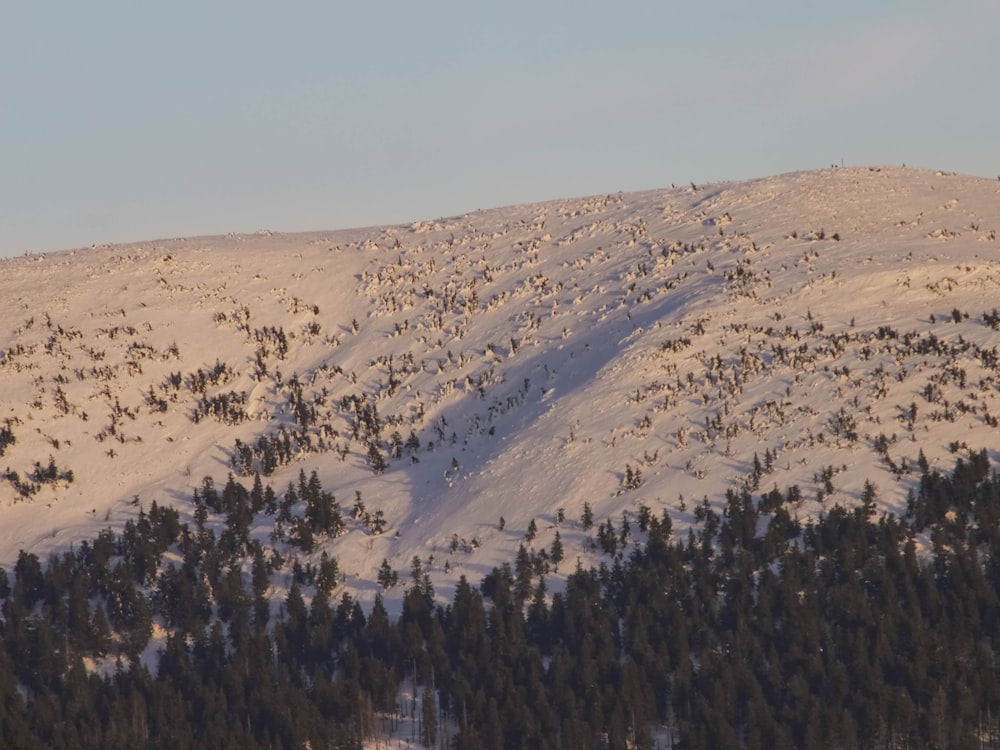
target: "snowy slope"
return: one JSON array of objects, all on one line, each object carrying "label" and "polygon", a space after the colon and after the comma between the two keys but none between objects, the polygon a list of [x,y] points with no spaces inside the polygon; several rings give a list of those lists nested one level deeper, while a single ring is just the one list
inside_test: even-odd
[{"label": "snowy slope", "polygon": [[[494,565],[511,560],[533,518],[539,530],[531,546],[550,546],[558,524],[569,568],[578,556],[591,554],[579,518],[589,502],[597,522],[648,506],[683,532],[703,496],[712,502],[749,481],[754,494],[798,484],[802,519],[834,503],[856,504],[866,478],[875,483],[882,508],[901,513],[922,451],[930,466],[948,470],[965,446],[997,453],[999,325],[988,314],[1000,304],[1000,183],[951,174],[903,168],[859,168],[797,173],[759,180],[522,205],[401,226],[321,233],[190,238],[97,248],[0,261],[0,424],[15,439],[0,455],[0,563],[9,569],[21,548],[44,555],[123,522],[152,502],[176,505],[189,517],[191,492],[209,475],[221,486],[238,465],[236,443],[299,430],[309,441],[292,441],[292,460],[262,479],[279,491],[314,469],[348,512],[359,491],[369,513],[382,510],[388,527],[379,535],[359,527],[319,545],[338,558],[347,589],[373,597],[377,569],[385,557],[404,577],[415,554],[425,562],[443,599],[460,573],[477,582]],[[371,446],[389,462],[383,474],[372,471]],[[227,396],[229,414],[200,414],[219,404]],[[248,457],[242,469],[261,468],[258,455]],[[263,541],[274,529],[263,524],[255,531]]]}]

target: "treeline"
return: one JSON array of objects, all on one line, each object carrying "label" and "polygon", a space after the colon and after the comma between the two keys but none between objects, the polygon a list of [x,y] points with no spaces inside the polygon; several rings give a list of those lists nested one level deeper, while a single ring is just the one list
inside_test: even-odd
[{"label": "treeline", "polygon": [[[678,539],[667,513],[644,512],[597,526],[611,543],[599,567],[577,566],[561,591],[548,592],[545,577],[551,555],[527,548],[474,586],[462,578],[448,605],[437,604],[428,570],[417,557],[410,566],[401,617],[391,621],[380,598],[368,608],[338,589],[337,562],[324,554],[305,565],[296,557],[307,545],[287,545],[301,533],[337,535],[353,522],[314,477],[303,476],[281,496],[256,481],[249,490],[230,478],[221,492],[207,479],[194,495],[194,526],[183,523],[176,510],[154,505],[117,534],[110,530],[42,564],[33,554],[21,553],[11,577],[0,574],[0,736],[4,747],[212,748],[360,747],[367,738],[402,736],[436,748],[975,748],[1000,746],[1000,687],[996,663],[1000,622],[1000,481],[981,451],[960,460],[949,476],[925,470],[903,517],[877,513],[877,488],[869,484],[857,508],[834,507],[812,523],[795,520],[795,492],[731,491],[717,503],[699,503],[696,525]],[[252,532],[267,518],[297,531],[267,547]],[[165,644],[152,665],[140,659],[156,627],[165,628]],[[94,670],[98,658],[115,668]]]}]

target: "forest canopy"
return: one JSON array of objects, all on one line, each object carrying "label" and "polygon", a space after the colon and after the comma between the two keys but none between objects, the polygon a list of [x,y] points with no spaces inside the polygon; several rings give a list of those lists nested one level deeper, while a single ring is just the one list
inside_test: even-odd
[{"label": "forest canopy", "polygon": [[[1000,699],[996,663],[1000,605],[1000,480],[981,450],[959,459],[950,475],[923,469],[903,516],[875,513],[877,488],[869,482],[858,507],[831,506],[815,521],[796,520],[797,487],[752,495],[748,483],[696,508],[697,524],[681,539],[674,534],[668,511],[649,509],[589,527],[602,562],[586,569],[579,561],[561,589],[550,592],[546,580],[559,564],[554,550],[522,545],[515,560],[494,569],[475,585],[462,578],[450,603],[438,602],[424,561],[415,557],[409,571],[381,570],[382,586],[406,586],[401,616],[391,619],[379,596],[371,606],[339,591],[336,559],[302,565],[295,553],[351,523],[373,523],[359,496],[353,513],[345,513],[313,474],[280,495],[257,479],[249,489],[231,477],[220,491],[209,477],[194,494],[195,526],[182,523],[176,510],[153,503],[119,533],[109,530],[44,562],[23,551],[13,571],[0,573],[0,734],[6,747],[182,748],[359,747],[368,739],[397,737],[436,748],[732,748],[979,747],[1000,741]],[[262,515],[281,518],[291,554],[263,545],[247,532]],[[142,659],[152,641],[162,643],[152,661]],[[276,602],[278,576],[292,582]]]}]

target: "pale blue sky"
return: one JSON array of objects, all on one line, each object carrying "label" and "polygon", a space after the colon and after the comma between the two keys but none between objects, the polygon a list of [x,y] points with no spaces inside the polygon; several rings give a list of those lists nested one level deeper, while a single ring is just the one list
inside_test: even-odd
[{"label": "pale blue sky", "polygon": [[514,203],[766,175],[832,164],[908,164],[989,176],[1000,174],[999,5],[995,0],[839,0],[763,0],[571,2],[294,2],[41,0],[6,4],[0,20],[0,257],[115,242],[232,232],[321,230],[428,219]]}]

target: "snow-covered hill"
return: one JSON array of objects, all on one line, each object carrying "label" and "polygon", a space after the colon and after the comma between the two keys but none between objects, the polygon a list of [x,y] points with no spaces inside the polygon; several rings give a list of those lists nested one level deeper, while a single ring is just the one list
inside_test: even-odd
[{"label": "snow-covered hill", "polygon": [[[190,521],[192,491],[209,475],[221,487],[230,471],[248,487],[255,469],[278,492],[312,470],[347,510],[360,494],[369,519],[382,512],[382,534],[358,523],[315,548],[338,557],[346,588],[371,598],[383,558],[402,573],[418,555],[445,599],[459,574],[476,581],[524,544],[547,549],[559,531],[568,562],[592,553],[580,516],[588,504],[597,523],[649,508],[683,532],[703,498],[718,505],[727,489],[801,488],[800,518],[836,503],[855,504],[869,479],[884,510],[902,513],[920,461],[947,471],[966,448],[996,451],[1000,405],[1000,183],[914,168],[859,168],[797,173],[748,182],[683,187],[517,206],[400,226],[323,233],[190,238],[97,248],[0,261],[0,565],[10,568],[21,548],[44,555],[121,524],[152,502],[177,506]],[[258,526],[255,535],[269,540],[273,526]]]}]

